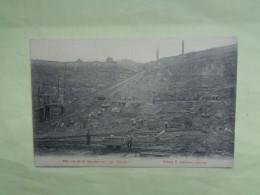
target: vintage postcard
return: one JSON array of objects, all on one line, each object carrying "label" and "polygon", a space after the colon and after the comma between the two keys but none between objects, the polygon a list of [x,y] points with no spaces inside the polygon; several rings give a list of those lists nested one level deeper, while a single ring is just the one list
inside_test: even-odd
[{"label": "vintage postcard", "polygon": [[102,166],[135,167],[232,167],[234,158],[235,107],[236,99],[237,43],[236,37],[208,37],[206,38],[157,38],[123,39],[40,40],[31,40],[32,101],[35,166]]}]

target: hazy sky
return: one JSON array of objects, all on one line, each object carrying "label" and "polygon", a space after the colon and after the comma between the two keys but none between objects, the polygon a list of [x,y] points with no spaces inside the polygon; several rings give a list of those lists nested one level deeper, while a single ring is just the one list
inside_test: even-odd
[{"label": "hazy sky", "polygon": [[31,59],[36,59],[56,61],[75,61],[78,59],[85,61],[105,61],[107,57],[111,57],[115,60],[128,59],[138,62],[146,62],[156,60],[156,51],[159,47],[159,58],[173,56],[181,54],[182,49],[181,47],[183,39],[185,42],[185,53],[194,51],[198,51],[221,46],[236,44],[238,40],[234,37],[218,37],[210,38],[166,38],[124,39],[58,39],[54,40],[48,39],[31,40]]}]

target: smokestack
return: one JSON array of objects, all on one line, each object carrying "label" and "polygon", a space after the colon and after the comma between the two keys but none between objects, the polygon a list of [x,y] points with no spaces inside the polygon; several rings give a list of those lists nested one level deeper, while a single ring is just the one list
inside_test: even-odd
[{"label": "smokestack", "polygon": [[182,40],[182,54],[184,54],[184,40]]},{"label": "smokestack", "polygon": [[156,60],[158,61],[159,59],[159,48],[157,48]]}]

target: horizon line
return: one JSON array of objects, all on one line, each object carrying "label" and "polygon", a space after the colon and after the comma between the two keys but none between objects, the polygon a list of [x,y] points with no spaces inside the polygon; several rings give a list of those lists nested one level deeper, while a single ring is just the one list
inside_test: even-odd
[{"label": "horizon line", "polygon": [[[194,51],[193,51],[186,53],[183,54],[181,53],[177,55],[172,56],[168,56],[160,58],[157,61],[156,59],[151,61],[143,62],[138,62],[131,59],[124,58],[117,60],[112,60],[114,61],[112,62],[117,62],[121,60],[128,60],[139,64],[143,64],[153,62],[159,61],[161,59],[173,57],[175,57],[188,54],[192,53],[196,53],[206,51],[213,49],[221,48],[224,47],[228,47],[238,45],[238,43],[236,43],[234,44],[227,45],[216,47],[214,47],[202,50]],[[30,58],[30,60],[48,61],[51,62],[59,62],[64,63],[77,62],[79,60],[82,62],[86,63],[87,62],[103,62],[103,63],[107,61],[94,60],[90,61],[84,61],[80,58],[77,59],[73,61],[62,61],[52,60],[38,59],[34,59]],[[106,60],[107,58],[111,58],[113,59],[113,57],[109,56],[107,56]]]}]

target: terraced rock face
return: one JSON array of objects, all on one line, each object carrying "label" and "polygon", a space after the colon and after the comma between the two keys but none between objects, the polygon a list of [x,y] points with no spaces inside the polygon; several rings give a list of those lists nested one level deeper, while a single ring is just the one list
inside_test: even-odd
[{"label": "terraced rock face", "polygon": [[[198,154],[206,156],[218,155],[223,156],[234,156],[234,137],[237,51],[235,45],[217,48],[166,58],[162,58],[157,61],[142,64],[127,60],[100,62],[71,62],[67,63],[42,61],[32,61],[32,79],[34,123],[34,132],[36,152],[49,151],[59,154],[70,148],[72,154],[84,148],[90,153],[97,154],[108,154],[116,151],[104,149],[103,142],[109,135],[116,135],[124,139],[128,136],[133,136],[133,146],[136,153],[143,153],[169,155],[177,154],[188,155]],[[58,116],[54,116],[44,123],[40,123],[38,111],[46,102],[56,100],[58,103],[57,92],[61,98],[65,94],[64,108],[65,112]],[[91,148],[83,144],[88,130],[92,135],[92,144]],[[68,141],[72,142],[66,147],[59,148],[59,144]],[[167,130],[163,135],[155,139],[155,135],[163,130]],[[122,156],[130,151],[121,148]],[[66,67],[66,84],[65,81],[65,65]],[[46,147],[47,143],[51,146]]]}]

